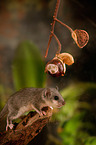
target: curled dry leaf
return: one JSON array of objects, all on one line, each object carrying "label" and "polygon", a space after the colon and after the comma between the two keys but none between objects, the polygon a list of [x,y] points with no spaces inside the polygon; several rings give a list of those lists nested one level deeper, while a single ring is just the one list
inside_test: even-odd
[{"label": "curled dry leaf", "polygon": [[68,65],[72,65],[74,63],[74,59],[72,55],[68,53],[60,53],[62,54],[58,54],[57,57],[58,58],[63,61],[63,63],[67,64]]},{"label": "curled dry leaf", "polygon": [[88,43],[89,39],[89,35],[85,30],[81,30],[77,29],[73,31],[72,32],[72,37],[80,49],[81,48],[82,48]]},{"label": "curled dry leaf", "polygon": [[72,55],[68,53],[62,53],[57,55],[56,55],[52,60],[47,63],[45,68],[45,72],[51,75],[52,76],[58,77],[59,76],[64,76],[65,72],[66,72],[66,68],[65,64],[70,65],[72,65],[74,63],[74,59]]}]

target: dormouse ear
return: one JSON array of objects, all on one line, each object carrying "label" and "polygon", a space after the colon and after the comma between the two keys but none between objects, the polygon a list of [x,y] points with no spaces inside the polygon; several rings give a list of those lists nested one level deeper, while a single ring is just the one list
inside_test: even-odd
[{"label": "dormouse ear", "polygon": [[56,87],[56,88],[59,92],[59,87],[57,86]]},{"label": "dormouse ear", "polygon": [[51,92],[50,88],[46,88],[44,94],[45,92],[44,97],[49,98],[51,96]]}]

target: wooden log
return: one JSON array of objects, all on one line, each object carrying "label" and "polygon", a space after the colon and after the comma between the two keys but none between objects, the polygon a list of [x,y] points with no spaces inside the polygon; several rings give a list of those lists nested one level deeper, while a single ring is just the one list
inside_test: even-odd
[{"label": "wooden log", "polygon": [[13,144],[18,145],[27,145],[37,134],[41,132],[42,128],[49,122],[49,120],[52,115],[52,109],[51,109],[49,107],[43,108],[46,113],[45,117],[43,114],[43,116],[39,116],[39,114],[35,112],[31,112],[25,117],[23,119],[20,123],[14,126],[14,129],[8,131],[0,132],[0,145],[15,145]]}]

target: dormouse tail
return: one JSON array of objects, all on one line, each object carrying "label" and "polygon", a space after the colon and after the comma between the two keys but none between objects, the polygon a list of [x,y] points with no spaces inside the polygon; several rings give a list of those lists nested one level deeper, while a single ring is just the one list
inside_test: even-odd
[{"label": "dormouse tail", "polygon": [[1,110],[0,115],[0,120],[2,120],[8,112],[8,104],[5,104],[4,108]]}]

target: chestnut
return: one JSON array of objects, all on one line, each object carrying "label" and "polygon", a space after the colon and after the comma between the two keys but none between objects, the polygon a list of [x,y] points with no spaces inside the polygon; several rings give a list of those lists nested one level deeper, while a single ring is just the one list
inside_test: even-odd
[{"label": "chestnut", "polygon": [[52,60],[47,63],[45,68],[45,72],[51,75],[52,76],[58,77],[59,76],[64,76],[65,72],[66,72],[66,68],[65,64],[70,65],[74,63],[74,59],[72,55],[68,53],[63,53],[56,55]]}]

